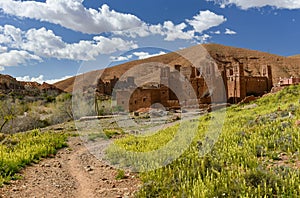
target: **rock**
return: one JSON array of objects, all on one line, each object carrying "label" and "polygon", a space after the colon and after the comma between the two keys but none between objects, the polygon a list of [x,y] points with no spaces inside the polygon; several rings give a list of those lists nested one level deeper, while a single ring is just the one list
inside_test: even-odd
[{"label": "rock", "polygon": [[244,109],[252,109],[257,107],[258,105],[254,103],[254,104],[247,105],[242,108]]},{"label": "rock", "polygon": [[13,191],[15,192],[19,190],[17,187],[13,187],[12,190]]},{"label": "rock", "polygon": [[62,167],[61,163],[57,161],[54,165],[54,167],[62,168],[60,167]]},{"label": "rock", "polygon": [[295,123],[296,126],[299,127],[300,127],[300,120],[296,120]]},{"label": "rock", "polygon": [[255,96],[251,95],[252,96],[248,96],[242,100],[239,104],[246,104],[257,99]]},{"label": "rock", "polygon": [[281,125],[284,130],[286,128],[289,127],[289,123],[287,122],[282,122]]},{"label": "rock", "polygon": [[88,172],[93,171],[95,169],[89,165],[85,167],[85,170]]}]

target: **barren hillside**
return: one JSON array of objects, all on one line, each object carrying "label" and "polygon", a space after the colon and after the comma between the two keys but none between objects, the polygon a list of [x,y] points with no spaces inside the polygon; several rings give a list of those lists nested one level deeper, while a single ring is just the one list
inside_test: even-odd
[{"label": "barren hillside", "polygon": [[[252,50],[233,47],[225,46],[217,44],[205,44],[201,46],[203,46],[207,51],[210,55],[218,64],[221,68],[222,63],[227,62],[232,62],[236,61],[244,63],[245,69],[253,75],[259,74],[260,70],[260,66],[267,65],[271,65],[273,74],[273,82],[277,83],[280,77],[288,77],[292,76],[299,77],[300,75],[300,59],[293,57],[294,58],[280,56],[258,51]],[[108,80],[114,77],[114,76],[119,77],[124,73],[134,66],[139,65],[144,63],[155,62],[166,64],[172,67],[176,64],[179,64],[183,66],[189,66],[191,63],[183,57],[176,52],[172,52],[167,54],[149,58],[148,59],[138,60],[126,63],[109,68],[104,71],[99,70],[80,75],[77,79],[77,84],[93,84],[97,77],[101,75],[104,80]],[[74,83],[75,77],[73,77],[56,83],[55,84],[57,87],[68,92],[72,92]],[[186,54],[190,57],[197,58],[195,48],[195,46],[180,51],[179,54]]]}]

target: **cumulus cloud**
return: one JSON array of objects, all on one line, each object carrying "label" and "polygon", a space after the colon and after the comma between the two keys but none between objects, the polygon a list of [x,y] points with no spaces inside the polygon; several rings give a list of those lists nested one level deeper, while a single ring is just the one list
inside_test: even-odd
[{"label": "cumulus cloud", "polygon": [[221,34],[221,31],[220,30],[218,30],[210,33],[214,34]]},{"label": "cumulus cloud", "polygon": [[226,27],[225,34],[231,35],[238,34],[236,32],[227,28]]},{"label": "cumulus cloud", "polygon": [[129,60],[134,56],[131,55],[127,55],[129,56],[116,56],[118,57],[114,56],[112,56],[111,55],[110,60],[113,62],[128,61]]},{"label": "cumulus cloud", "polygon": [[16,80],[20,81],[33,82],[37,82],[41,84],[44,82],[48,83],[49,84],[53,84],[55,83],[66,79],[71,77],[73,76],[65,76],[61,78],[56,79],[46,80],[44,79],[44,75],[40,75],[37,77],[32,77],[28,76],[16,77]]},{"label": "cumulus cloud", "polygon": [[221,8],[225,8],[226,6],[231,5],[233,4],[242,9],[257,8],[266,6],[270,6],[274,7],[278,9],[300,9],[300,1],[298,0],[206,0],[209,1],[213,1],[218,4],[219,4]]},{"label": "cumulus cloud", "polygon": [[39,29],[30,29],[26,31],[23,31],[13,26],[9,25],[5,25],[4,27],[0,28],[0,35],[4,38],[1,44],[4,44],[11,48],[24,51],[30,52],[37,56],[41,57],[50,58],[64,59],[77,60],[83,60],[87,61],[89,60],[93,60],[100,54],[109,54],[115,52],[119,50],[127,50],[139,47],[134,42],[130,41],[126,41],[120,38],[108,38],[101,36],[96,36],[90,41],[86,40],[82,40],[77,43],[65,43],[62,38],[54,34],[52,30],[48,30],[44,27]]},{"label": "cumulus cloud", "polygon": [[[144,23],[139,27],[128,30],[122,31],[116,31],[112,33],[116,35],[120,35],[132,38],[141,37],[145,37],[151,35],[159,35],[163,36],[165,41],[173,41],[177,39],[188,40],[198,40],[200,37],[195,34],[196,33],[200,34],[207,30],[211,28],[219,25],[226,21],[225,17],[221,15],[218,15],[208,10],[204,11],[200,11],[198,15],[194,16],[192,20],[184,20],[188,23],[183,22],[179,24],[175,24],[171,21],[166,21],[162,24],[152,25]],[[188,30],[188,25],[192,26],[194,28]]]},{"label": "cumulus cloud", "polygon": [[0,53],[0,66],[4,71],[4,67],[15,66],[19,65],[20,64],[26,64],[30,61],[37,61],[42,62],[42,59],[38,56],[28,53],[30,52],[24,51],[11,50],[11,51]]},{"label": "cumulus cloud", "polygon": [[7,47],[3,46],[0,46],[0,53],[7,52]]},{"label": "cumulus cloud", "polygon": [[49,84],[53,84],[57,82],[62,81],[69,78],[70,78],[74,76],[68,76],[70,75],[66,76],[56,79],[45,80],[45,82]]},{"label": "cumulus cloud", "polygon": [[169,21],[165,21],[162,29],[166,31],[163,31],[165,36],[165,40],[170,41],[172,41],[178,39],[189,40],[193,39],[194,35],[194,31],[182,31],[188,26],[184,23],[181,23],[177,25],[174,25],[173,22]]},{"label": "cumulus cloud", "polygon": [[192,20],[186,20],[190,25],[194,27],[195,31],[201,33],[206,30],[207,30],[212,27],[218,26],[227,20],[224,16],[220,15],[218,15],[208,10],[204,11],[200,11],[198,15],[194,16]]},{"label": "cumulus cloud", "polygon": [[203,34],[205,35],[199,36],[198,40],[202,42],[200,43],[204,43],[208,41],[209,38],[210,40],[211,36],[207,34]]},{"label": "cumulus cloud", "polygon": [[22,77],[16,77],[16,80],[20,81],[31,82],[37,82],[41,84],[44,82],[44,77],[45,76],[41,75],[37,77],[24,76]]},{"label": "cumulus cloud", "polygon": [[137,57],[139,58],[137,59],[144,59],[152,57],[166,54],[166,52],[161,51],[158,53],[151,54],[148,52],[134,52],[133,55]]},{"label": "cumulus cloud", "polygon": [[12,15],[19,17],[24,17],[52,23],[57,24],[70,29],[81,32],[85,33],[94,34],[119,30],[124,30],[140,26],[142,23],[140,19],[132,14],[120,13],[110,9],[108,5],[104,4],[97,10],[90,8],[85,8],[83,4],[82,5],[83,0],[46,0],[46,2],[27,1],[5,0],[0,0],[0,8],[4,13]]},{"label": "cumulus cloud", "polygon": [[184,23],[181,23],[176,25],[171,21],[166,21],[162,24],[152,25],[144,23],[142,26],[128,30],[122,31],[116,31],[112,34],[125,36],[131,38],[142,37],[146,37],[152,35],[159,35],[164,37],[164,40],[169,41],[173,41],[177,39],[187,40],[191,40],[195,38],[194,35],[194,31],[192,30],[187,31],[183,30],[188,26]]},{"label": "cumulus cloud", "polygon": [[112,56],[110,57],[111,61],[115,62],[122,61],[127,61],[133,58],[133,56],[137,57],[139,59],[144,59],[152,57],[166,54],[166,52],[162,51],[161,51],[157,53],[151,54],[149,52],[145,52],[139,51],[141,52],[133,52],[132,54],[125,56],[116,56],[118,57]]}]

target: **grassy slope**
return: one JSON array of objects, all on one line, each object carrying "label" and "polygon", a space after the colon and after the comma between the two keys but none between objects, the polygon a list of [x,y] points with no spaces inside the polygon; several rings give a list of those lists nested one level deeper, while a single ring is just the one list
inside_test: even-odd
[{"label": "grassy slope", "polygon": [[[299,102],[300,94],[300,86],[292,86],[276,94],[264,97],[254,102],[257,106],[254,108],[244,109],[243,106],[233,106],[227,109],[226,114],[226,118],[221,135],[211,151],[203,157],[199,157],[199,147],[196,142],[202,139],[206,131],[210,116],[217,117],[218,112],[200,118],[200,123],[197,136],[192,144],[182,156],[168,165],[162,168],[153,171],[140,174],[144,184],[137,197],[260,197],[264,196],[271,197],[275,196],[284,197],[300,197],[300,172],[299,168],[300,128],[295,125],[295,121],[300,119],[300,106]],[[147,151],[161,147],[169,140],[173,138],[177,126],[175,126],[149,137],[136,138],[132,135],[116,141],[115,144],[132,151]],[[288,112],[293,112],[294,118],[288,118]]]}]

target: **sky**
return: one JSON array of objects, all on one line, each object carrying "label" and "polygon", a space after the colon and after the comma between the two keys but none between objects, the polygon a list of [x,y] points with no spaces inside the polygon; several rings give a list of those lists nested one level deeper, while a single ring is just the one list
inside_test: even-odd
[{"label": "sky", "polygon": [[67,0],[0,0],[0,73],[10,75],[20,80],[52,83],[87,71],[104,68],[133,60],[145,58],[166,53],[202,43],[216,43],[231,46],[263,51],[284,56],[300,54],[300,0],[164,0]]}]

